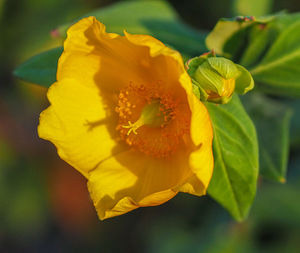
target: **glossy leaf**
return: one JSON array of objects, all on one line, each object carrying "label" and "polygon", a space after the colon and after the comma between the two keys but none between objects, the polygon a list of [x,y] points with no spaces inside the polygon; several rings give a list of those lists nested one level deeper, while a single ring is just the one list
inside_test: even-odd
[{"label": "glossy leaf", "polygon": [[256,127],[258,136],[259,144],[260,170],[261,175],[268,179],[280,182],[285,182],[289,149],[289,129],[292,112],[290,108],[279,102],[266,97],[266,96],[255,93],[244,97],[243,100],[246,108]]},{"label": "glossy leaf", "polygon": [[239,59],[240,64],[248,68],[249,67],[254,66],[259,63],[259,61],[263,56],[267,49],[275,39],[277,34],[277,33],[272,26],[268,25],[260,24],[256,24],[250,29],[248,37],[248,41],[249,41],[243,52],[240,61]]},{"label": "glossy leaf", "polygon": [[261,88],[271,93],[283,95],[300,96],[300,73],[299,69],[300,61],[300,21],[299,21],[287,27],[279,36],[259,64],[252,69],[250,71],[256,81],[262,84]]},{"label": "glossy leaf", "polygon": [[214,131],[214,137],[213,146],[215,162],[213,177],[209,186],[208,191],[209,195],[227,209],[236,220],[241,221],[246,217],[248,213],[256,193],[256,184],[258,173],[258,146],[255,128],[251,120],[244,109],[237,95],[234,95],[231,101],[225,105],[216,105],[208,102],[207,106],[212,120]]},{"label": "glossy leaf", "polygon": [[232,4],[233,5],[233,9],[234,15],[243,15],[260,16],[268,14],[271,10],[272,2],[274,1],[270,0],[250,0],[252,1],[246,0],[234,0]]},{"label": "glossy leaf", "polygon": [[266,24],[275,18],[275,16],[266,16],[266,17],[251,19],[248,18],[244,19],[240,19],[240,17],[232,18],[221,18],[215,26],[213,30],[210,32],[206,38],[206,45],[210,50],[214,50],[218,54],[222,55],[227,58],[233,59],[234,61],[238,61],[248,43],[248,35],[252,27],[258,25],[264,25]]},{"label": "glossy leaf", "polygon": [[210,50],[214,50],[217,54],[222,55],[227,58],[233,59],[234,54],[235,56],[245,42],[246,36],[246,28],[253,23],[252,21],[248,22],[240,22],[233,19],[220,19],[214,28],[209,34],[206,38],[206,45]]},{"label": "glossy leaf", "polygon": [[58,47],[42,53],[35,56],[31,58],[21,65],[14,71],[14,75],[19,78],[25,81],[41,85],[47,87],[56,81],[56,75],[57,63],[60,56],[63,50],[61,47]]}]

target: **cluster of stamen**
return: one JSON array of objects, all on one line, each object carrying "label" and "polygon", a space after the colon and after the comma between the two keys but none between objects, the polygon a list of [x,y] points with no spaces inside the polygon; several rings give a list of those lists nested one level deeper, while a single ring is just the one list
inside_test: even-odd
[{"label": "cluster of stamen", "polygon": [[130,83],[127,87],[120,91],[118,100],[118,104],[115,110],[119,116],[119,120],[117,128],[122,139],[129,145],[148,155],[155,157],[166,157],[175,152],[179,145],[183,135],[189,133],[190,117],[190,113],[186,103],[184,104],[179,98],[175,99],[171,92],[167,92],[161,88],[159,84],[146,85],[138,85]]}]

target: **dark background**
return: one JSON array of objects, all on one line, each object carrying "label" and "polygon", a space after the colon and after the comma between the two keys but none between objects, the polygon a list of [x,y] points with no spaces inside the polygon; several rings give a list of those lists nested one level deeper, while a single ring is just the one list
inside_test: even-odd
[{"label": "dark background", "polygon": [[[125,253],[152,252],[158,253],[213,252],[220,253],[243,252],[300,252],[300,212],[299,191],[300,175],[298,166],[300,159],[297,155],[300,149],[296,146],[291,147],[291,152],[287,182],[283,185],[259,179],[258,194],[248,219],[242,223],[237,223],[216,203],[207,196],[200,198],[184,194],[180,194],[166,204],[156,207],[142,208],[121,216],[103,221],[99,221],[87,191],[85,179],[76,171],[58,158],[53,145],[38,138],[36,130],[39,114],[47,106],[46,89],[33,84],[25,83],[14,78],[12,72],[16,66],[33,55],[61,44],[60,40],[51,37],[50,32],[59,25],[71,21],[92,10],[116,2],[111,0],[0,0],[0,252],[121,252]],[[234,9],[232,0],[186,0],[169,1],[186,23],[203,30],[211,30],[220,17],[229,17],[238,14]],[[293,12],[300,11],[300,2],[295,0],[270,1],[269,12],[275,12],[284,9]]]}]

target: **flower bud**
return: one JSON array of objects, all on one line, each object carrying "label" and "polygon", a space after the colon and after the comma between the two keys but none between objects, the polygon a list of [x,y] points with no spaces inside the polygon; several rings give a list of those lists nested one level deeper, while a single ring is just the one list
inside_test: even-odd
[{"label": "flower bud", "polygon": [[234,91],[243,94],[250,90],[254,87],[254,83],[252,77],[248,71],[240,65],[236,64],[229,60],[225,58],[221,57],[216,57],[213,52],[197,57],[193,58],[187,62],[187,71],[191,78],[194,85],[194,91],[199,94],[199,98],[203,101],[208,101],[223,104],[229,102],[232,96]]}]

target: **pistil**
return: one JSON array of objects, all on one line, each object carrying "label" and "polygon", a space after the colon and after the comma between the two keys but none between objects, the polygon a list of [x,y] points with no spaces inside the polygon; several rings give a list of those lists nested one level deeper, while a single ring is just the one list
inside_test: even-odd
[{"label": "pistil", "polygon": [[149,104],[145,105],[138,120],[137,121],[133,123],[130,121],[128,121],[128,125],[124,125],[121,127],[128,129],[127,135],[130,135],[131,132],[135,134],[137,134],[137,129],[144,125],[146,125],[150,127],[162,127],[165,123],[168,117],[165,116],[163,105],[162,106],[158,99],[156,99]]}]

